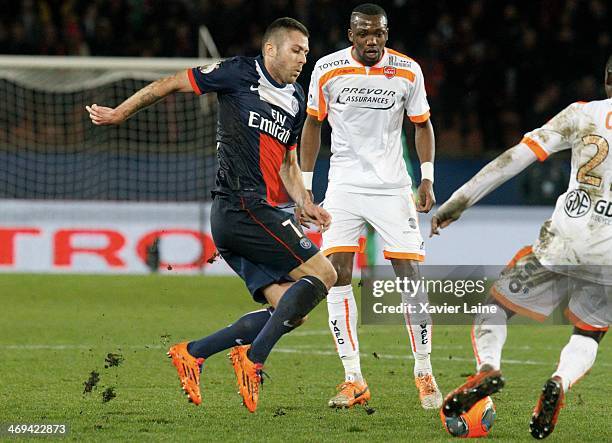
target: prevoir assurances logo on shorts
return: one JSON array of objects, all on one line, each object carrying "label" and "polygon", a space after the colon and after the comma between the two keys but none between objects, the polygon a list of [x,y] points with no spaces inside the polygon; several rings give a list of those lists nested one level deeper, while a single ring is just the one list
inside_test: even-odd
[{"label": "prevoir assurances logo on shorts", "polygon": [[569,217],[576,218],[584,216],[590,209],[591,205],[591,199],[588,193],[581,189],[575,189],[568,193],[565,198],[564,209],[566,213]]}]

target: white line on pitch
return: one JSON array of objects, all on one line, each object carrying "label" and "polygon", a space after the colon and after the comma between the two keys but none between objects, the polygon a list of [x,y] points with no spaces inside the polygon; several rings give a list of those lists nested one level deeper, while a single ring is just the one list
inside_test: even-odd
[{"label": "white line on pitch", "polygon": [[[309,350],[305,352],[299,349],[279,347],[280,348],[274,348],[273,352],[288,353],[294,354],[293,353],[325,356],[330,355],[337,355],[336,351],[319,351]],[[545,362],[526,360],[502,359],[502,363],[511,364],[538,365],[553,365],[553,362]],[[402,360],[413,360],[413,356],[409,355],[377,354],[377,359]],[[453,357],[450,359],[442,357],[436,357],[432,356],[431,360],[443,361],[441,360],[447,361],[475,362],[473,358]],[[371,354],[365,353],[360,353],[360,357],[373,357]]]},{"label": "white line on pitch", "polygon": [[[20,345],[16,344],[0,345],[0,350],[12,350],[16,349],[21,350],[71,350],[80,349],[84,350],[93,349],[99,350],[102,347],[113,350],[132,349],[138,349],[142,350],[149,349],[166,349],[167,345],[156,344],[146,345],[129,345],[115,346],[93,345],[71,344],[51,345],[53,344],[26,344]],[[325,356],[335,356],[338,354],[334,351],[330,351],[309,349],[302,347],[280,347],[274,348],[274,352],[294,354]],[[553,361],[548,362],[529,360],[502,359],[502,363],[509,364],[535,365],[548,366],[555,366]],[[409,354],[384,354],[377,353],[377,358],[385,360],[412,360],[413,356]],[[454,356],[450,359],[446,357],[439,357],[435,355],[435,345],[434,348],[434,355],[432,355],[432,360],[437,361],[446,361],[473,362],[474,358],[456,357]],[[361,353],[360,356],[368,358],[374,358],[371,353]],[[606,363],[596,363],[597,366],[612,367],[612,364]]]}]

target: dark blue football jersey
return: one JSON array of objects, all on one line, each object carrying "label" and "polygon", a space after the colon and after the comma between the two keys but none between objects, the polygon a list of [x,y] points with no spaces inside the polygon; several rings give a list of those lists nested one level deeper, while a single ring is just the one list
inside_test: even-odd
[{"label": "dark blue football jersey", "polygon": [[189,69],[188,74],[192,86],[197,95],[216,91],[219,104],[217,135],[217,148],[219,164],[216,179],[216,192],[240,195],[258,195],[274,206],[289,200],[279,175],[279,170],[287,150],[294,150],[305,119],[305,98],[303,90],[298,83],[281,85],[272,78],[265,68],[263,58],[259,57],[234,57],[215,64]]}]

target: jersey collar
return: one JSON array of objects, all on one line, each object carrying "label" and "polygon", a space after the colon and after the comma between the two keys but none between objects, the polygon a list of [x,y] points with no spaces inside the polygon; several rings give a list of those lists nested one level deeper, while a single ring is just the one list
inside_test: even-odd
[{"label": "jersey collar", "polygon": [[388,56],[388,51],[386,47],[383,50],[383,54],[380,59],[375,65],[371,66],[367,66],[363,64],[353,57],[352,50],[352,46],[351,46],[347,48],[348,54],[349,59],[361,67],[365,67],[369,68],[380,67],[386,62],[387,54]]},{"label": "jersey collar", "polygon": [[277,88],[282,89],[288,86],[286,85],[288,84],[282,84],[276,81],[270,74],[267,70],[262,55],[258,55],[255,59],[259,66],[261,70],[261,71],[270,84]]}]

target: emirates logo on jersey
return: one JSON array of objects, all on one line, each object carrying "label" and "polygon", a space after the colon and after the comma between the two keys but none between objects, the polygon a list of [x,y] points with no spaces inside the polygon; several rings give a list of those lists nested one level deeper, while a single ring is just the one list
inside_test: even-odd
[{"label": "emirates logo on jersey", "polygon": [[396,75],[397,71],[395,67],[391,66],[385,66],[383,70],[383,73],[386,78],[389,79],[393,78]]}]

